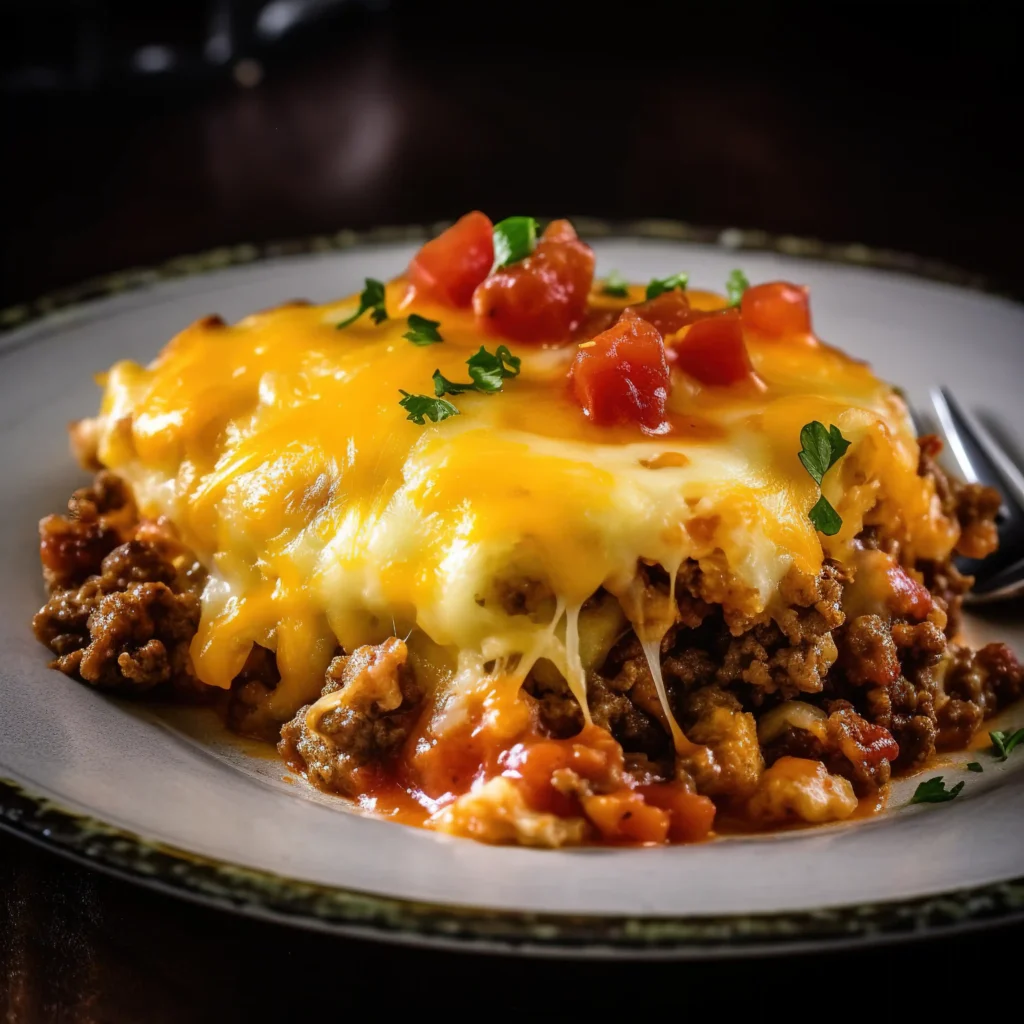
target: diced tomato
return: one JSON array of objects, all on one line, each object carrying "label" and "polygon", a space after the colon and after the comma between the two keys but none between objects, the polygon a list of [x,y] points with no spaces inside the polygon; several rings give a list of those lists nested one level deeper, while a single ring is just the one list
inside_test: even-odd
[{"label": "diced tomato", "polygon": [[664,420],[665,406],[671,386],[671,378],[661,335],[656,328],[633,312],[626,311],[612,327],[580,347],[571,367],[569,377],[573,393],[587,417],[600,426],[633,422],[655,430]]},{"label": "diced tomato", "polygon": [[486,215],[477,210],[465,215],[439,236],[423,245],[410,264],[407,275],[418,291],[440,303],[456,307],[469,307],[475,289],[487,276],[494,262],[493,239],[493,225]]},{"label": "diced tomato", "polygon": [[606,309],[591,307],[586,312],[584,317],[573,332],[573,339],[581,341],[588,340],[610,328],[620,317],[622,310],[618,308]]},{"label": "diced tomato", "polygon": [[532,809],[561,816],[570,816],[577,812],[573,799],[557,790],[552,784],[552,777],[556,771],[569,767],[572,756],[571,748],[562,741],[542,741],[529,744],[516,744],[504,760],[505,777],[518,778],[526,801]]},{"label": "diced tomato", "polygon": [[893,612],[898,615],[923,620],[933,608],[933,597],[927,588],[908,574],[905,569],[894,561],[886,571],[889,593],[888,603]]},{"label": "diced tomato", "polygon": [[569,339],[586,314],[588,296],[594,275],[595,259],[592,250],[578,238],[571,224],[565,220],[552,222],[545,231],[532,254],[519,262],[497,270],[477,287],[472,299],[478,328],[491,334],[523,343],[563,342]]},{"label": "diced tomato", "polygon": [[716,386],[727,386],[752,377],[753,369],[745,343],[739,315],[734,310],[723,314],[704,317],[694,322],[670,348],[670,357],[674,365],[705,385]]},{"label": "diced tomato", "polygon": [[670,824],[670,815],[664,810],[648,805],[640,794],[632,791],[622,791],[610,794],[585,796],[582,803],[585,814],[598,829],[604,839],[649,843],[663,843],[667,841]]},{"label": "diced tomato", "polygon": [[674,333],[693,321],[698,315],[692,309],[684,291],[677,289],[662,294],[653,299],[632,307],[627,307],[653,326],[665,337]]},{"label": "diced tomato", "polygon": [[743,325],[769,338],[777,339],[799,335],[808,335],[811,331],[811,321],[809,305],[809,293],[807,288],[786,282],[771,282],[747,288],[743,295],[740,307]]},{"label": "diced tomato", "polygon": [[833,730],[837,737],[841,751],[853,764],[868,767],[877,767],[884,759],[894,763],[899,755],[899,746],[890,732],[882,726],[868,722],[860,716],[851,714]]},{"label": "diced tomato", "polygon": [[640,788],[647,804],[668,811],[670,816],[669,839],[675,842],[692,842],[705,839],[711,831],[716,811],[715,805],[708,797],[689,792],[676,782],[664,783],[653,783]]}]

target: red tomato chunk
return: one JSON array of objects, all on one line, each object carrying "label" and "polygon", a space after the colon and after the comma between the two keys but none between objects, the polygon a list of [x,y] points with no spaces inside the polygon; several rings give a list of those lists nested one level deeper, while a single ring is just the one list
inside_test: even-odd
[{"label": "red tomato chunk", "polygon": [[932,595],[926,587],[908,574],[904,568],[893,561],[886,572],[890,591],[888,603],[891,609],[898,615],[909,617],[920,621],[926,618],[933,608]]},{"label": "red tomato chunk", "polygon": [[493,225],[486,215],[477,210],[465,215],[438,237],[426,243],[413,259],[407,273],[417,291],[445,305],[456,307],[470,306],[474,290],[487,276],[494,262],[493,239]]},{"label": "red tomato chunk", "polygon": [[661,335],[655,327],[628,309],[613,326],[580,347],[570,370],[570,380],[573,393],[587,417],[600,426],[634,422],[650,429],[658,428],[664,420],[665,406],[670,389],[670,374]]},{"label": "red tomato chunk", "polygon": [[716,386],[727,386],[753,377],[753,369],[744,340],[740,317],[733,311],[719,315],[709,316],[696,321],[671,348],[672,364],[705,385]]},{"label": "red tomato chunk", "polygon": [[773,282],[750,287],[744,292],[740,308],[743,325],[769,338],[779,339],[795,335],[805,335],[811,332],[811,323],[808,288],[787,282]]},{"label": "red tomato chunk", "polygon": [[656,328],[664,337],[676,332],[699,317],[701,315],[692,310],[688,299],[683,291],[677,289],[664,293],[653,299],[632,307],[627,307]]},{"label": "red tomato chunk", "polygon": [[567,341],[586,314],[588,297],[594,274],[595,259],[592,250],[578,238],[571,224],[564,220],[552,222],[544,232],[532,255],[515,264],[499,269],[479,285],[472,298],[478,329],[510,340],[528,343],[560,342]]}]

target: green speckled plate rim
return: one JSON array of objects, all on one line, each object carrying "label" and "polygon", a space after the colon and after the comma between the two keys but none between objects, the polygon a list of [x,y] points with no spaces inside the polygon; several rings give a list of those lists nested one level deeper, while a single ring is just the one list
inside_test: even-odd
[{"label": "green speckled plate rim", "polygon": [[[857,945],[890,939],[925,936],[1024,918],[1024,878],[919,898],[797,912],[676,918],[519,913],[416,902],[310,883],[219,861],[166,846],[69,810],[24,789],[17,781],[0,778],[0,827],[86,865],[173,894],[254,916],[305,927],[394,941],[523,954],[672,958],[728,956]],[[279,257],[342,250],[361,245],[420,240],[438,232],[447,224],[343,231],[294,241],[224,247],[150,267],[107,274],[0,311],[0,334],[61,310],[167,280]],[[735,251],[766,251],[809,259],[892,270],[999,295],[986,277],[905,253],[732,228],[698,227],[675,221],[651,220],[612,223],[587,217],[572,218],[583,236],[643,238],[709,244]]]}]

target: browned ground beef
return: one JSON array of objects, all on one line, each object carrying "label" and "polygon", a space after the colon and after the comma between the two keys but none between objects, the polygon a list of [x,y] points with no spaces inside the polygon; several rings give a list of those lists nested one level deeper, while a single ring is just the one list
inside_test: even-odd
[{"label": "browned ground beef", "polygon": [[44,579],[50,591],[79,585],[88,577],[100,572],[100,565],[105,556],[124,540],[139,519],[128,484],[113,474],[104,471],[97,474],[92,485],[75,491],[68,503],[68,515],[49,515],[40,524],[40,550]]},{"label": "browned ground beef", "polygon": [[[644,652],[634,632],[621,637],[587,685],[592,718],[622,742],[630,771],[645,781],[682,776],[719,801],[744,800],[766,766],[787,755],[821,760],[831,772],[847,777],[862,796],[885,784],[891,772],[921,765],[937,750],[964,747],[986,718],[1023,693],[1024,671],[1007,646],[994,643],[976,652],[951,643],[961,597],[971,583],[948,561],[914,565],[949,618],[944,632],[941,614],[921,622],[869,613],[845,620],[842,603],[847,578],[836,564],[826,564],[817,578],[793,573],[780,586],[781,614],[728,618],[696,562],[683,564],[676,581],[677,620],[662,642],[662,670],[674,715],[704,752],[676,764],[665,717]],[[35,634],[56,654],[55,667],[97,687],[132,693],[173,690],[183,695],[205,690],[194,678],[188,648],[198,624],[201,575],[189,554],[161,524],[141,524],[129,488],[114,475],[101,471],[92,486],[74,493],[66,516],[49,516],[41,525],[41,555],[50,598],[34,619]],[[284,726],[268,712],[266,697],[280,682],[274,652],[255,645],[225,702],[228,724],[238,732],[280,742],[282,755],[323,788],[352,793],[362,770],[395,756],[415,725],[422,702],[402,641],[392,640],[335,657],[327,671],[323,695],[340,694],[337,703],[312,722],[306,705]],[[990,542],[998,501],[991,491],[950,481],[934,463],[935,444],[923,438],[920,472],[933,478],[943,509],[963,524],[962,551],[973,555]],[[537,669],[526,679],[525,690],[535,698],[542,730],[558,739],[572,736],[583,727],[582,711],[559,674]],[[813,705],[820,717],[813,732],[789,724],[762,744],[757,735],[758,721],[790,699]],[[528,581],[494,595],[509,613],[547,614],[550,592]],[[657,566],[642,566],[644,596],[668,595],[668,576]],[[898,544],[869,526],[860,541],[898,557]]]},{"label": "browned ground beef", "polygon": [[392,637],[381,645],[359,647],[351,656],[336,656],[328,667],[322,697],[338,693],[341,701],[324,713],[317,722],[310,723],[310,705],[305,706],[282,728],[279,750],[288,763],[304,768],[309,779],[324,789],[356,794],[360,788],[356,780],[360,768],[386,760],[397,752],[415,724],[421,695],[407,661],[406,645],[400,640]]},{"label": "browned ground beef", "polygon": [[227,703],[226,718],[229,728],[242,735],[273,742],[277,742],[282,723],[270,713],[266,700],[269,693],[275,689],[280,679],[275,653],[260,645],[254,644],[241,671],[233,682]]},{"label": "browned ground beef", "polygon": [[[662,670],[673,710],[690,739],[715,749],[716,766],[686,765],[702,793],[745,793],[762,755],[767,765],[785,755],[821,759],[830,771],[847,777],[862,796],[887,782],[892,771],[918,767],[937,751],[965,747],[985,719],[1022,694],[1021,664],[1004,644],[990,645],[976,652],[951,644],[962,597],[972,583],[949,561],[914,565],[948,617],[946,631],[934,622],[862,615],[846,622],[842,608],[844,578],[838,566],[827,564],[817,579],[793,574],[781,584],[780,599],[788,608],[777,621],[767,616],[745,623],[726,622],[720,607],[710,600],[698,565],[685,563],[675,583],[680,615],[662,644]],[[609,728],[646,775],[672,773],[671,746],[645,654],[632,632],[618,643],[588,688],[594,721]],[[934,462],[938,445],[922,438],[921,473],[933,477],[943,510],[960,521],[965,535],[958,548],[972,556],[992,539],[999,498],[993,490],[950,480]],[[790,697],[813,704],[828,716],[822,737],[791,727],[760,749],[742,742],[750,726],[744,714],[763,714]],[[555,736],[572,735],[583,719],[565,683],[527,679],[526,689],[537,697],[543,726]],[[870,526],[862,538],[864,544],[898,555],[898,547]],[[898,757],[879,757],[880,748],[891,752],[881,729],[897,741]],[[719,743],[730,743],[728,758],[720,757],[712,741],[717,727]],[[655,574],[647,573],[647,586],[663,585]],[[712,720],[709,703],[720,709]]]},{"label": "browned ground beef", "polygon": [[137,539],[138,517],[128,486],[110,473],[101,472],[91,487],[77,490],[69,502],[68,516],[48,516],[41,524],[41,554],[50,597],[33,619],[35,635],[56,654],[55,668],[98,687],[129,693],[169,687],[179,693],[199,694],[200,688],[193,675],[188,649],[199,623],[198,575],[193,561],[171,535],[162,535],[159,527],[148,530],[148,539]]}]

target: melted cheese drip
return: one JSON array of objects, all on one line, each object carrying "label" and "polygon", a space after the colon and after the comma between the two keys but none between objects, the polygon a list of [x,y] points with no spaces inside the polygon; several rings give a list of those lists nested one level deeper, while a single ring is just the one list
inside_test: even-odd
[{"label": "melted cheese drip", "polygon": [[566,672],[564,673],[571,692],[582,709],[586,725],[591,725],[592,721],[587,696],[586,678],[580,657],[579,642],[579,618],[581,605],[574,605],[566,609],[566,629],[565,652]]},{"label": "melted cheese drip", "polygon": [[[689,558],[729,580],[725,599],[753,612],[770,607],[780,580],[791,567],[816,574],[825,555],[843,560],[867,516],[901,525],[903,543],[922,557],[942,558],[955,539],[929,484],[916,475],[918,452],[904,405],[866,366],[814,341],[748,343],[763,388],[704,388],[679,376],[670,399],[669,429],[655,437],[631,427],[595,428],[567,393],[566,372],[576,349],[511,346],[523,369],[498,395],[465,394],[453,399],[462,414],[435,425],[412,424],[398,404],[400,390],[429,395],[434,368],[455,380],[467,380],[465,360],[484,343],[469,314],[416,303],[417,312],[440,321],[444,344],[417,347],[404,340],[407,291],[399,280],[387,288],[392,319],[377,327],[366,317],[341,332],[333,326],[353,309],[353,300],[320,306],[293,304],[250,316],[231,326],[209,317],[175,337],[149,367],[121,361],[109,371],[98,425],[100,460],[133,484],[144,515],[169,517],[210,571],[191,657],[202,682],[228,688],[255,642],[276,651],[282,681],[270,698],[272,712],[283,719],[318,695],[332,653],[411,631],[430,640],[433,660],[478,668],[435,672],[441,687],[510,670],[521,681],[541,656],[559,665],[583,709],[587,707],[579,637],[580,607],[602,585],[617,594],[635,574],[638,560],[674,568]],[[807,519],[818,490],[797,459],[800,427],[814,419],[837,425],[852,443],[844,462],[826,477],[824,492],[845,520],[837,537],[821,538]],[[508,600],[527,580],[554,598],[554,620]],[[656,648],[648,656],[670,722]],[[693,304],[717,309],[720,298],[691,291]],[[564,644],[555,632],[564,614]]]},{"label": "melted cheese drip", "polygon": [[668,698],[661,667],[661,637],[641,640],[641,646],[643,650],[653,679],[662,709],[666,717],[677,754],[692,753],[697,746],[687,739],[675,717]]}]

